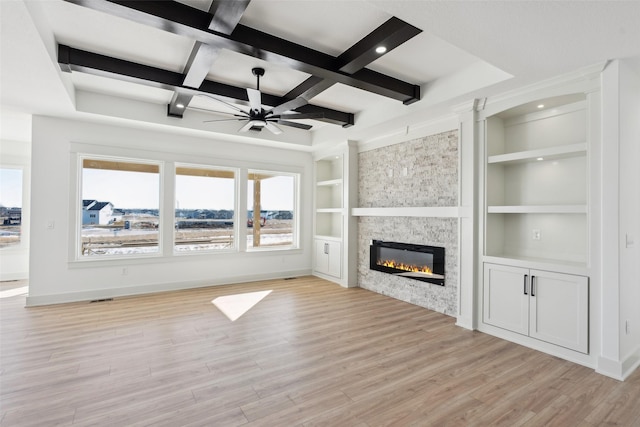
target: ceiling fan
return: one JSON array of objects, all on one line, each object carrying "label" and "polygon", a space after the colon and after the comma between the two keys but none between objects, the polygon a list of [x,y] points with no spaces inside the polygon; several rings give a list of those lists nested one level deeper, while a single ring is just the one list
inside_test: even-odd
[{"label": "ceiling fan", "polygon": [[285,113],[308,103],[307,99],[299,97],[291,100],[270,109],[266,110],[262,107],[260,87],[260,77],[264,76],[265,72],[263,68],[257,67],[252,69],[252,74],[256,76],[257,82],[256,89],[246,88],[249,104],[249,109],[248,111],[236,105],[229,103],[218,98],[207,94],[198,94],[215,100],[222,103],[235,110],[237,112],[233,113],[221,111],[213,111],[222,114],[232,115],[235,118],[208,120],[204,122],[235,121],[244,121],[248,122],[238,132],[246,132],[250,130],[260,131],[265,128],[274,134],[280,134],[284,131],[276,124],[308,130],[312,128],[311,125],[289,121],[291,120],[308,119],[316,119],[323,118],[323,113]]}]

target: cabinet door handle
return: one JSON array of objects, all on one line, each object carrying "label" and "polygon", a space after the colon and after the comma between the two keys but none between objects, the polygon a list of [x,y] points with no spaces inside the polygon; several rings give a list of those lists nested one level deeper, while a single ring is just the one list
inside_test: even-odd
[{"label": "cabinet door handle", "polygon": [[535,292],[534,288],[535,284],[535,276],[532,275],[531,278],[531,296],[534,297],[535,297]]},{"label": "cabinet door handle", "polygon": [[324,253],[326,254],[330,253],[328,251],[328,243],[325,243],[324,246]]},{"label": "cabinet door handle", "polygon": [[528,276],[526,273],[524,276],[523,286],[524,288],[524,295],[528,295],[527,290],[527,280]]}]

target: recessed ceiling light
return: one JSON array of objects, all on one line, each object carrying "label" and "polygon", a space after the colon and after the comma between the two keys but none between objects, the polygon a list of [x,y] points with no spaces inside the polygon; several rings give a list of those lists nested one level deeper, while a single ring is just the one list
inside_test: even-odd
[{"label": "recessed ceiling light", "polygon": [[180,103],[176,104],[176,107],[180,109],[182,109],[186,106],[183,105],[185,104]]},{"label": "recessed ceiling light", "polygon": [[536,107],[539,109],[540,109],[544,108],[544,104],[540,104]]},{"label": "recessed ceiling light", "polygon": [[540,161],[544,160],[544,158],[543,157],[539,157],[535,160]]},{"label": "recessed ceiling light", "polygon": [[388,49],[384,46],[379,46],[375,48],[376,53],[381,54],[385,53],[387,50]]}]

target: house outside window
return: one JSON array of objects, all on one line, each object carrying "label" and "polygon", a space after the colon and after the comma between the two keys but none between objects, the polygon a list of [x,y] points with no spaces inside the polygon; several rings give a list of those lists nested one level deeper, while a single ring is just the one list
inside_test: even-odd
[{"label": "house outside window", "polygon": [[81,220],[78,252],[80,259],[121,256],[138,256],[160,253],[160,163],[130,159],[112,158],[89,157],[81,159],[82,168],[81,181]]},{"label": "house outside window", "polygon": [[175,173],[175,218],[174,251],[178,253],[189,253],[205,251],[227,251],[236,249],[236,228],[233,223],[236,209],[236,171],[232,169],[187,165],[177,165]]}]

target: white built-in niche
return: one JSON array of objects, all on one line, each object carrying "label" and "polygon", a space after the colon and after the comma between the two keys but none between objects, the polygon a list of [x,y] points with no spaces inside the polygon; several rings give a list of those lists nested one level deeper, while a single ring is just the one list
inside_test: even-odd
[{"label": "white built-in niche", "polygon": [[[586,265],[588,248],[587,195],[587,121],[586,102],[584,94],[539,101],[494,115],[486,119],[485,230],[485,255],[497,257],[547,262]],[[538,110],[538,105],[545,105],[544,109]]]}]

